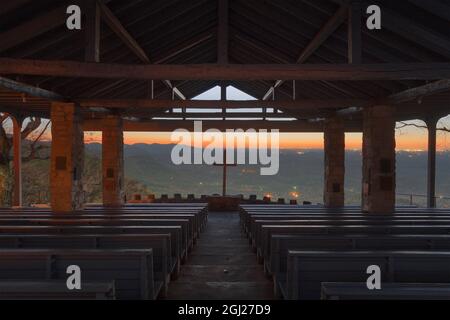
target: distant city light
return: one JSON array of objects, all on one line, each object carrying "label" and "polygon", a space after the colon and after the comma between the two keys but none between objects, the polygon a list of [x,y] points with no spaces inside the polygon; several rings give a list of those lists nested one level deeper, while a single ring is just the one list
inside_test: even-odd
[{"label": "distant city light", "polygon": [[290,194],[289,192],[290,196],[296,199],[298,198],[300,194],[297,192],[290,192]]}]

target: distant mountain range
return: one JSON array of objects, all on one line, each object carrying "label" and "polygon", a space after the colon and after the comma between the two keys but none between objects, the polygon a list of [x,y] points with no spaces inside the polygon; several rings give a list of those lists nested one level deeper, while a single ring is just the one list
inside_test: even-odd
[{"label": "distant mountain range", "polygon": [[[151,193],[172,195],[179,192],[185,196],[191,192],[195,195],[221,193],[222,187],[222,168],[217,166],[199,165],[174,165],[171,160],[171,152],[174,145],[158,144],[135,144],[125,146],[125,174],[128,179],[142,183]],[[228,194],[242,194],[247,196],[255,193],[259,197],[270,193],[274,199],[281,197],[287,200],[293,198],[291,193],[299,193],[298,201],[322,202],[323,179],[323,150],[303,150],[281,149],[280,154],[280,168],[278,174],[274,176],[260,176],[259,171],[260,165],[240,165],[228,168]],[[397,192],[407,194],[426,194],[426,186],[427,152],[413,152],[399,151],[397,155]],[[355,151],[347,150],[346,155],[346,176],[345,187],[347,204],[359,204],[361,189],[361,151]],[[450,195],[450,152],[439,152],[437,156],[437,194]],[[95,158],[101,158],[101,144],[86,144],[86,152],[88,157]],[[409,204],[409,196],[398,196],[398,203]],[[425,204],[425,198],[414,197],[414,203]],[[449,205],[450,201],[438,200],[440,206]]]}]

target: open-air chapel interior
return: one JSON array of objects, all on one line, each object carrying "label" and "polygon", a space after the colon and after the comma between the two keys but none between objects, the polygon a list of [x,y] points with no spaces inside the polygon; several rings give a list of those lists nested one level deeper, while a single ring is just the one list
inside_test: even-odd
[{"label": "open-air chapel interior", "polygon": [[[262,0],[69,0],[11,0],[0,3],[0,120],[11,122],[11,134],[2,134],[0,166],[0,197],[8,197],[9,203],[0,207],[0,299],[86,299],[245,300],[450,299],[450,209],[436,206],[436,184],[437,122],[450,114],[450,2],[446,0]],[[227,162],[222,163],[223,187],[221,194],[193,195],[191,190],[173,190],[174,195],[125,195],[124,135],[131,132],[168,133],[181,129],[194,133],[194,120],[202,122],[202,129],[277,130],[281,133],[323,133],[323,203],[319,204],[256,196],[244,197],[226,193]],[[426,207],[396,203],[396,122],[423,120],[427,134]],[[23,145],[29,145],[28,132],[46,124],[51,127],[49,159],[49,203],[29,207],[23,200]],[[84,172],[85,132],[101,132],[101,203],[87,203]],[[352,133],[362,134],[360,205],[345,205],[345,136]],[[252,100],[229,100],[226,93],[230,86],[256,99]],[[216,86],[222,92],[218,100],[192,99]]]}]

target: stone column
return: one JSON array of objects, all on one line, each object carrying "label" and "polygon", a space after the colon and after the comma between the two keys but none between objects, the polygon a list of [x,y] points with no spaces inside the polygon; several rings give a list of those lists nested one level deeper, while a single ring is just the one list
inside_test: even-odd
[{"label": "stone column", "polygon": [[83,132],[81,123],[81,119],[78,114],[74,103],[53,102],[51,106],[52,136],[51,163],[50,181],[51,205],[53,211],[66,212],[82,209],[84,201],[84,196],[82,180],[82,175],[84,163],[84,149]]},{"label": "stone column", "polygon": [[345,132],[343,119],[337,118],[332,118],[325,121],[324,132],[324,201],[324,205],[329,208],[338,208],[344,206],[344,187],[345,165]]},{"label": "stone column", "polygon": [[396,165],[395,156],[395,123],[392,107],[383,105],[365,108],[363,118],[363,161],[362,184],[362,210],[371,213],[393,213],[395,210],[395,194],[396,180],[395,169]]},{"label": "stone column", "polygon": [[118,116],[109,116],[102,120],[103,124],[102,135],[102,168],[103,190],[103,206],[115,207],[122,206],[125,201],[125,194],[123,189],[124,181],[123,139],[123,128],[122,119]]},{"label": "stone column", "polygon": [[427,174],[427,207],[432,208],[436,208],[436,195],[435,193],[436,183],[436,128],[438,119],[431,117],[427,119],[426,118],[426,122],[428,130],[428,151]]},{"label": "stone column", "polygon": [[23,119],[16,116],[15,117],[11,117],[13,125],[13,163],[14,181],[13,198],[12,205],[15,207],[22,207],[22,149],[22,141],[21,132]]}]

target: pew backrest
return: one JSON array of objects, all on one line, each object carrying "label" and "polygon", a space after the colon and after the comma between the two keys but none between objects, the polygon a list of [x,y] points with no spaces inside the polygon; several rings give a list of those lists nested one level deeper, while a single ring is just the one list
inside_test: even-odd
[{"label": "pew backrest", "polygon": [[58,281],[50,280],[44,281],[14,280],[0,280],[0,300],[112,300],[116,299],[115,288],[114,281],[106,282],[83,282],[82,286],[80,290],[68,290],[67,286],[65,281]]},{"label": "pew backrest", "polygon": [[109,235],[11,235],[6,235],[0,234],[0,249],[96,249],[152,249],[153,255],[153,267],[156,280],[161,281],[166,284],[167,278],[174,266],[177,258],[171,248],[171,240],[169,234],[147,234],[137,235],[131,234]]},{"label": "pew backrest", "polygon": [[383,283],[383,284],[380,290],[369,290],[366,283],[350,282],[323,282],[321,288],[321,299],[324,300],[450,300],[450,284],[448,283],[437,284],[419,283]]},{"label": "pew backrest", "polygon": [[440,283],[447,282],[450,277],[450,252],[422,251],[302,251],[288,250],[288,266],[285,286],[288,299],[320,299],[322,282],[366,282],[369,276],[367,272],[368,266],[377,265],[381,271],[381,286],[386,282],[406,282]]},{"label": "pew backrest", "polygon": [[117,299],[154,299],[161,288],[162,283],[158,284],[153,277],[153,257],[151,249],[137,250],[61,250],[1,249],[0,254],[0,280],[49,280],[53,279],[66,280],[68,276],[67,268],[72,265],[80,266],[81,272],[81,279],[88,282],[93,281],[115,281]]}]

